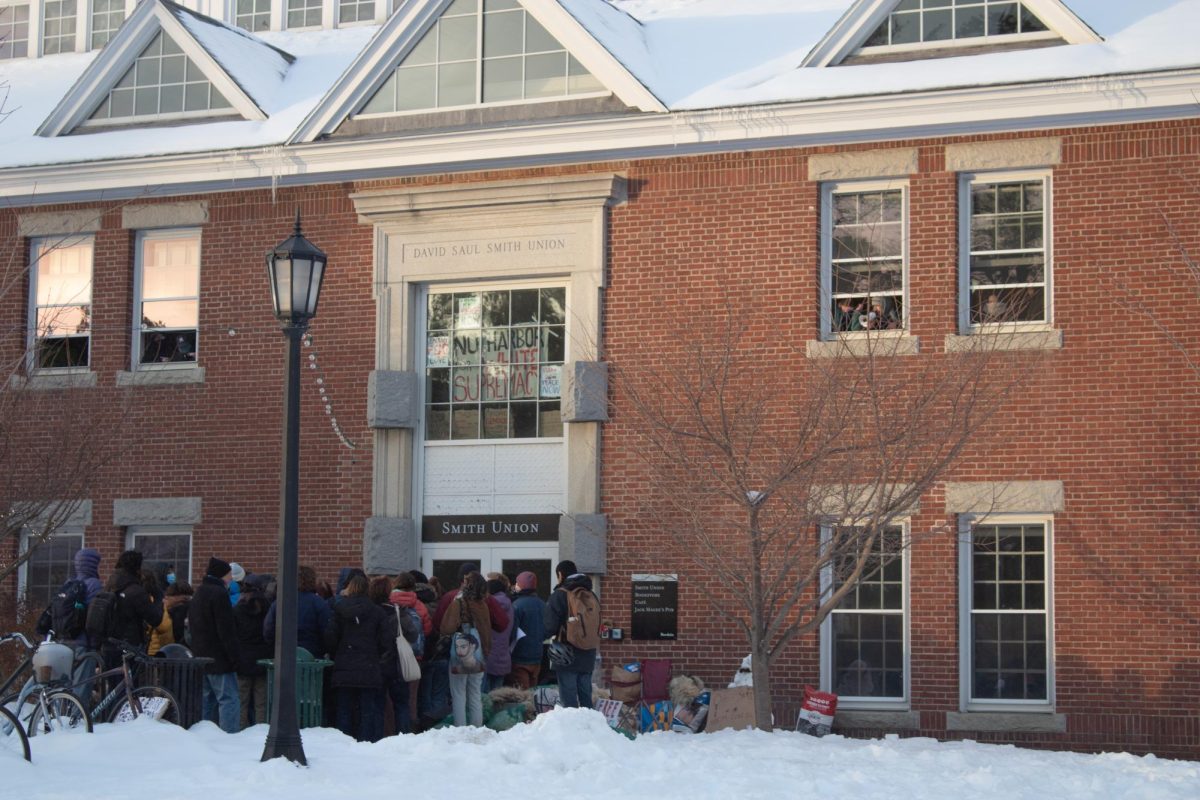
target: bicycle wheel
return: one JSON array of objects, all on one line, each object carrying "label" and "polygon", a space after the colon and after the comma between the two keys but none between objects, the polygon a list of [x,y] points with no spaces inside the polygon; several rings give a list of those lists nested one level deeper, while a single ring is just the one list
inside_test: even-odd
[{"label": "bicycle wheel", "polygon": [[5,707],[0,706],[0,752],[10,752],[23,758],[27,761],[31,761],[31,754],[29,742],[25,732],[20,722],[14,714]]},{"label": "bicycle wheel", "polygon": [[145,715],[162,722],[179,725],[181,717],[178,703],[170,692],[159,687],[140,687],[132,691],[133,707],[128,699],[120,701],[112,713],[109,720],[112,723],[128,722],[140,716]]},{"label": "bicycle wheel", "polygon": [[27,731],[30,737],[55,733],[92,733],[92,725],[83,703],[72,693],[64,691],[57,691],[46,696],[44,704],[38,703],[30,718]]}]

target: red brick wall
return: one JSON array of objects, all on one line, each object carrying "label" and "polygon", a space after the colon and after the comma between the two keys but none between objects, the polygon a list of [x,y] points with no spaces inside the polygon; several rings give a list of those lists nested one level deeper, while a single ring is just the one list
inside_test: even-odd
[{"label": "red brick wall", "polygon": [[[212,552],[257,570],[272,570],[276,550],[283,339],[271,317],[262,253],[290,232],[290,219],[299,205],[308,237],[330,255],[330,269],[313,333],[337,417],[356,450],[343,447],[328,424],[310,371],[304,377],[301,559],[332,580],[337,567],[360,562],[362,522],[371,512],[371,435],[365,424],[366,381],[374,355],[371,230],[358,224],[348,194],[366,188],[622,170],[630,177],[630,201],[611,212],[605,344],[613,361],[651,359],[689,343],[666,335],[667,312],[712,313],[734,286],[764,315],[754,332],[762,367],[786,374],[805,361],[804,345],[818,330],[819,184],[806,182],[806,158],[819,148],[661,159],[280,190],[207,194],[212,219],[203,229],[201,308],[202,385],[135,389],[146,437],[94,495],[94,517],[86,538],[111,563],[123,545],[123,533],[112,525],[112,500],[119,497],[202,496],[203,522],[194,531],[195,573]],[[1063,163],[1053,169],[1055,327],[1063,331],[1065,348],[1039,357],[1037,372],[998,417],[991,438],[968,454],[950,478],[969,481],[1062,480],[1067,510],[1054,518],[1057,710],[1069,716],[1067,735],[970,734],[972,738],[1084,749],[1118,748],[1194,757],[1200,756],[1200,609],[1195,578],[1198,564],[1196,376],[1157,331],[1127,305],[1153,306],[1196,354],[1195,287],[1172,268],[1181,258],[1167,219],[1193,255],[1200,252],[1194,209],[1200,197],[1200,123],[1171,122],[1097,129],[1036,132],[1063,137]],[[603,433],[602,510],[609,518],[609,570],[603,581],[606,619],[628,630],[629,574],[644,571],[680,573],[680,640],[671,645],[623,642],[604,648],[608,664],[657,655],[717,686],[727,682],[746,651],[732,622],[709,605],[731,608],[727,590],[661,545],[670,534],[642,512],[646,488],[629,448],[629,416],[618,406]],[[921,339],[921,359],[936,358],[957,322],[957,180],[944,166],[943,146],[954,139],[880,143],[850,149],[917,145],[921,172],[909,177],[911,331]],[[921,734],[947,737],[944,713],[958,709],[957,554],[953,537],[941,535],[919,541],[911,555],[912,707],[921,712]],[[128,366],[133,238],[114,206],[96,239],[94,365],[103,386]],[[784,715],[805,685],[819,680],[816,635],[792,643],[775,667],[773,687]],[[914,532],[950,523],[936,491],[923,500]],[[15,210],[0,210],[0,240],[8,253],[27,246],[15,239]],[[0,295],[0,313],[19,327],[26,300]]]}]

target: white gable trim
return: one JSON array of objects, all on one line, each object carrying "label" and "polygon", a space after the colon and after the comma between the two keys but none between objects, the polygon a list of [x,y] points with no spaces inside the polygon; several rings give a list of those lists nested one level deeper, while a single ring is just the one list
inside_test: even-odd
[{"label": "white gable trim", "polygon": [[[898,5],[899,0],[857,0],[800,63],[800,67],[825,67],[838,64],[854,53]],[[1103,39],[1060,0],[1022,0],[1052,31],[1062,37],[1069,44],[1099,43]]]},{"label": "white gable trim", "polygon": [[[143,0],[97,57],[85,70],[36,132],[38,136],[53,137],[69,133],[85,122],[104,97],[123,76],[160,30],[174,41],[195,64],[212,84],[230,103],[235,111],[247,120],[264,120],[268,117],[240,86],[198,42],[176,16],[158,0]],[[131,117],[129,123],[136,125],[140,120]]]},{"label": "white gable trim", "polygon": [[[311,142],[332,132],[365,103],[391,74],[400,60],[415,46],[448,6],[452,0],[400,0],[395,12],[362,52],[358,55],[290,138],[288,144]],[[577,21],[554,0],[520,0],[521,4],[585,67],[624,103],[644,111],[666,112],[667,108]]]}]

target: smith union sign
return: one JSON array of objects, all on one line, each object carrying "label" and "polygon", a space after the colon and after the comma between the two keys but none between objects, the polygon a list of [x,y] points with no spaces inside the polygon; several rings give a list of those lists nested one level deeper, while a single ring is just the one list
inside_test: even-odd
[{"label": "smith union sign", "polygon": [[426,516],[422,518],[422,541],[428,543],[516,541],[557,541],[560,514],[519,515],[482,515]]}]

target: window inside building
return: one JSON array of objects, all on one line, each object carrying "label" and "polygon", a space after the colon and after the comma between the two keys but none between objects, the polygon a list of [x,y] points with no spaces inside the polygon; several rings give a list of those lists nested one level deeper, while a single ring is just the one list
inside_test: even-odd
[{"label": "window inside building", "polygon": [[[886,530],[876,538],[869,560],[855,585],[827,618],[827,648],[824,654],[831,690],[848,701],[853,699],[902,701],[906,699],[906,671],[907,653],[904,545],[902,528],[894,527]],[[826,541],[830,543],[851,542],[846,558],[839,560],[832,569],[831,592],[841,588],[854,570],[858,546],[865,532],[855,528],[832,528],[827,532]]]},{"label": "window inside building", "polygon": [[323,0],[287,0],[286,25],[288,29],[294,29],[321,26]]},{"label": "window inside building", "polygon": [[375,0],[339,0],[338,7],[338,20],[340,24],[373,21],[375,14]]},{"label": "window inside building", "polygon": [[28,55],[29,35],[29,3],[9,5],[0,5],[0,59],[8,59],[24,57]]},{"label": "window inside building", "polygon": [[968,571],[969,610],[965,635],[969,644],[967,679],[971,701],[1046,704],[1050,699],[1050,657],[1049,548],[1047,523],[977,525],[970,533]]},{"label": "window inside building", "polygon": [[143,556],[143,569],[157,573],[165,568],[173,568],[178,580],[191,582],[191,563],[192,533],[190,529],[177,527],[145,527],[140,526],[128,528],[128,547],[141,552]]},{"label": "window inside building", "polygon": [[139,235],[135,314],[139,322],[135,344],[135,363],[144,367],[154,365],[188,365],[196,363],[198,342],[200,239],[199,230],[181,230],[144,232]]},{"label": "window inside building", "polygon": [[266,31],[270,29],[271,0],[236,0],[235,13],[235,25],[247,31],[254,32]]},{"label": "window inside building", "polygon": [[77,9],[75,0],[46,0],[43,5],[43,28],[42,51],[44,55],[75,51],[76,17]]},{"label": "window inside building", "polygon": [[[61,530],[56,532],[46,541],[37,546],[23,568],[23,593],[28,606],[35,614],[47,606],[62,584],[74,575],[74,556],[83,546],[83,534],[81,530]],[[22,549],[26,550],[30,543],[28,533],[22,539]]]},{"label": "window inside building", "polygon": [[901,0],[897,7],[863,44],[864,48],[941,43],[952,43],[963,40],[977,40],[1005,36],[1048,34],[1048,27],[1031,11],[1026,3],[1009,0]]},{"label": "window inside building", "polygon": [[90,49],[98,49],[102,47],[109,41],[119,28],[125,18],[124,5],[124,0],[92,0]]},{"label": "window inside building", "polygon": [[233,111],[230,103],[208,80],[196,65],[173,40],[160,32],[139,56],[135,62],[92,114],[88,122],[93,125],[160,118],[176,118],[180,116],[205,116]]},{"label": "window inside building", "polygon": [[1049,321],[1047,237],[1048,178],[1038,177],[1026,179],[1000,180],[990,178],[977,178],[969,182],[969,261],[968,265],[970,322],[972,326],[1001,323],[1044,323]]},{"label": "window inside building", "polygon": [[903,329],[906,324],[905,298],[907,273],[906,260],[905,191],[890,185],[885,187],[863,186],[827,186],[826,211],[823,224],[824,281],[831,300],[825,330],[827,334]]},{"label": "window inside building", "polygon": [[35,369],[55,369],[88,367],[90,362],[90,339],[92,316],[93,239],[77,238],[48,238],[34,240],[31,250],[31,282],[33,333],[31,364]]},{"label": "window inside building", "polygon": [[503,103],[604,92],[603,86],[531,15],[514,0],[455,0],[399,65],[397,69],[361,110],[362,114],[393,113],[491,103]]},{"label": "window inside building", "polygon": [[425,411],[427,440],[561,437],[563,433],[560,409],[562,369],[565,355],[566,300],[564,287],[429,293],[427,302]]}]

